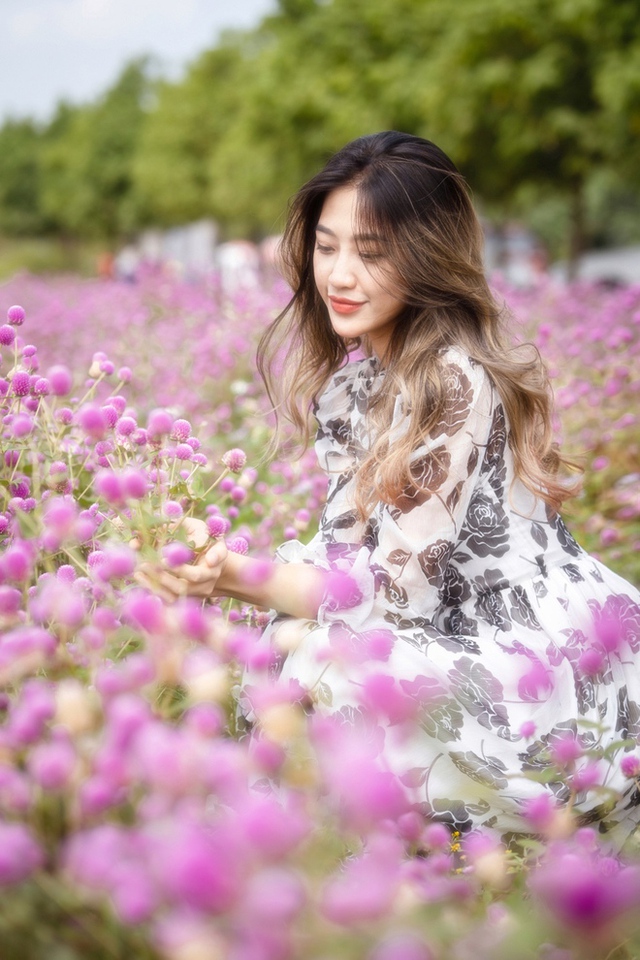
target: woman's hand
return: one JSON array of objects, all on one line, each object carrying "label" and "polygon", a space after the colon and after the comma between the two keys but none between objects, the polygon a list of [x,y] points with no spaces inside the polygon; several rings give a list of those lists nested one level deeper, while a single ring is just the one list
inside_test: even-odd
[{"label": "woman's hand", "polygon": [[217,583],[224,570],[229,555],[225,542],[221,540],[211,541],[205,522],[193,518],[186,518],[180,523],[191,545],[198,553],[210,542],[208,549],[200,555],[195,563],[185,564],[172,568],[160,564],[142,563],[138,569],[136,577],[141,584],[159,595],[167,602],[175,602],[179,597],[190,596],[202,599],[210,598],[213,594]]}]

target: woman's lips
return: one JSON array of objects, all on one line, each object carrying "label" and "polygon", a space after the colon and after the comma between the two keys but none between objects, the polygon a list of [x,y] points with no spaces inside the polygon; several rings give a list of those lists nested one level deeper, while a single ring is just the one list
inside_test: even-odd
[{"label": "woman's lips", "polygon": [[350,314],[356,311],[365,304],[366,301],[355,301],[343,298],[329,297],[332,306],[336,313],[343,314]]}]

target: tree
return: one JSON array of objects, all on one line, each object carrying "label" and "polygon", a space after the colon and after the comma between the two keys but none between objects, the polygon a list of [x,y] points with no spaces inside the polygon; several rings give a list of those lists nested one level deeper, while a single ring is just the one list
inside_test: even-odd
[{"label": "tree", "polygon": [[45,134],[46,144],[43,150],[43,209],[58,224],[60,229],[73,235],[114,238],[135,228],[138,220],[133,198],[131,169],[145,110],[145,102],[151,83],[148,76],[149,62],[143,58],[127,65],[114,85],[96,104],[64,110]]},{"label": "tree", "polygon": [[0,232],[15,235],[33,235],[42,231],[47,227],[41,211],[40,198],[41,186],[40,155],[42,140],[41,132],[31,120],[8,120],[0,130]]},{"label": "tree", "polygon": [[[620,0],[613,6],[606,0],[521,0],[516,6],[509,0],[464,0],[464,16],[457,17],[424,69],[424,83],[430,91],[426,107],[435,127],[443,130],[448,120],[447,145],[479,193],[490,200],[510,200],[526,188],[531,204],[550,194],[562,197],[568,208],[570,228],[566,251],[573,264],[589,238],[584,205],[590,179],[605,169],[640,183],[640,20],[637,0]],[[436,81],[447,76],[446,86]]]}]

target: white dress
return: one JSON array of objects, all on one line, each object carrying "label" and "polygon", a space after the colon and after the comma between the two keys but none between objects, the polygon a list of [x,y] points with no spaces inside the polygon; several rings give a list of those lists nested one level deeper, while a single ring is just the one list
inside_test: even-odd
[{"label": "white dress", "polygon": [[[577,760],[576,770],[595,760],[599,784],[624,793],[612,811],[607,790],[580,790],[575,805],[587,822],[601,820],[601,827],[627,836],[640,816],[640,796],[635,782],[625,779],[619,768],[622,751],[611,762],[603,753],[612,742],[626,739],[631,750],[640,734],[640,595],[632,586],[584,552],[568,532],[562,520],[516,480],[503,405],[483,367],[452,348],[443,357],[451,397],[445,420],[413,457],[412,472],[431,492],[403,498],[398,505],[378,504],[366,522],[358,520],[352,501],[355,471],[369,442],[364,419],[369,399],[383,373],[374,357],[350,363],[334,374],[317,405],[317,456],[330,481],[319,531],[308,545],[289,541],[277,551],[281,562],[309,562],[324,569],[348,572],[358,586],[354,597],[340,603],[326,596],[315,622],[300,621],[303,639],[279,664],[281,680],[295,679],[312,692],[316,711],[341,712],[348,721],[362,714],[362,679],[377,672],[392,676],[397,690],[416,703],[418,720],[410,728],[389,716],[384,723],[383,762],[399,776],[411,800],[427,815],[462,831],[481,825],[503,833],[531,831],[522,809],[526,801],[548,790],[561,803],[569,798],[569,789],[560,778],[545,784],[526,778],[527,771],[548,771],[553,746],[571,735],[590,756]],[[285,622],[291,631],[291,618],[275,617],[264,636],[275,643]],[[401,431],[404,411],[398,397],[393,423]]]}]

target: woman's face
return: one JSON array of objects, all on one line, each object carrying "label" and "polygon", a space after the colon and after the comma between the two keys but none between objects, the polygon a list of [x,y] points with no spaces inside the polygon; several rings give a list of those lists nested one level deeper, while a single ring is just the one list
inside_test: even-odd
[{"label": "woman's face", "polygon": [[317,227],[313,263],[315,282],[320,295],[327,307],[332,327],[338,336],[347,339],[367,336],[377,356],[382,358],[388,346],[398,316],[404,305],[397,292],[398,286],[396,273],[386,257],[383,238],[358,234],[357,215],[357,188],[345,185],[332,191],[325,200]]}]

